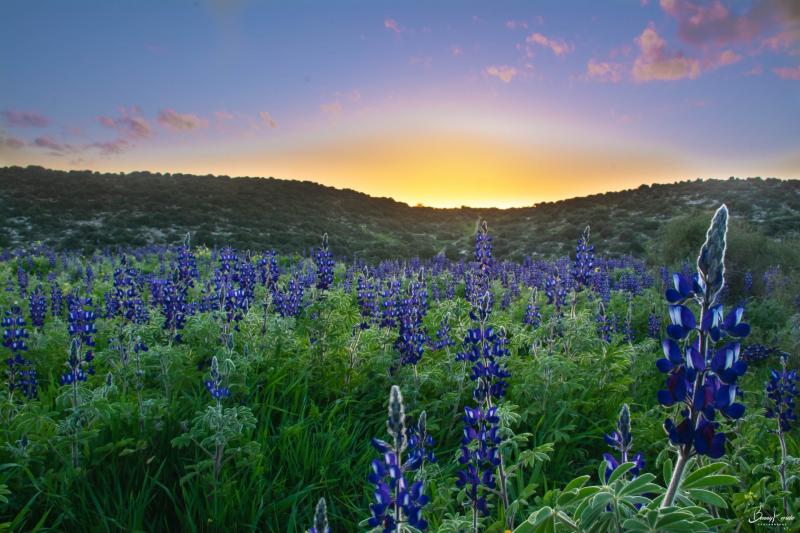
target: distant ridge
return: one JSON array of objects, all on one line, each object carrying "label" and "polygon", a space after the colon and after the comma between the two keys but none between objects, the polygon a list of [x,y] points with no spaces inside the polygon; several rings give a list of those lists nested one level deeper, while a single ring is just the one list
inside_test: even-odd
[{"label": "distant ridge", "polygon": [[642,185],[638,188],[516,208],[447,208],[413,207],[389,198],[377,198],[349,189],[338,189],[306,181],[265,178],[237,178],[142,172],[116,174],[87,171],[60,171],[34,167],[0,167],[0,248],[21,247],[38,241],[58,248],[90,250],[106,247],[179,242],[187,231],[193,233],[192,242],[210,246],[229,245],[257,250],[273,248],[282,253],[303,253],[317,244],[321,234],[328,231],[335,255],[373,260],[402,257],[429,257],[441,252],[451,257],[468,257],[472,252],[472,238],[477,218],[488,219],[498,257],[553,256],[568,252],[585,224],[591,224],[593,240],[604,252],[640,254],[669,219],[701,210],[710,211],[721,202],[727,203],[734,219],[748,221],[770,236],[800,235],[800,181],[757,178],[683,181],[671,184]]}]

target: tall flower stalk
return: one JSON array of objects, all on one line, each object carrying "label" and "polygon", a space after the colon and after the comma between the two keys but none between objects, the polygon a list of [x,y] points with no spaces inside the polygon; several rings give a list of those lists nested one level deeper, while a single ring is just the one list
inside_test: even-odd
[{"label": "tall flower stalk", "polygon": [[[509,376],[502,358],[508,355],[504,332],[497,333],[488,323],[491,306],[490,296],[487,292],[470,314],[477,326],[468,331],[463,350],[457,358],[473,363],[470,377],[475,383],[473,397],[477,405],[473,408],[465,407],[464,432],[459,461],[465,468],[458,473],[457,486],[466,488],[472,516],[472,530],[478,532],[478,516],[488,514],[486,492],[499,495],[504,511],[507,527],[513,528],[512,517],[508,514],[509,502],[506,473],[499,447],[501,442],[498,411],[498,402],[504,397],[507,386],[506,380]],[[495,471],[499,479],[499,490],[495,483]]]},{"label": "tall flower stalk", "polygon": [[434,459],[430,449],[433,443],[427,435],[425,412],[421,413],[416,429],[410,430],[406,425],[406,417],[402,394],[398,386],[392,386],[389,399],[387,429],[390,438],[388,442],[376,438],[372,439],[372,445],[382,456],[381,460],[375,459],[372,463],[368,480],[374,485],[374,503],[370,505],[371,517],[367,520],[370,527],[378,529],[383,533],[401,533],[404,523],[423,532],[427,527],[427,523],[422,516],[422,510],[429,498],[424,494],[424,483],[421,479],[409,484],[407,477],[409,473],[419,470],[426,460]]},{"label": "tall flower stalk", "polygon": [[[787,369],[787,357],[781,357],[781,371],[772,370],[769,380],[766,385],[766,391],[769,404],[766,414],[767,418],[774,418],[778,421],[776,433],[781,447],[781,462],[779,468],[782,490],[785,494],[788,490],[786,474],[787,457],[788,453],[785,435],[791,430],[791,424],[797,421],[797,416],[794,411],[796,405],[795,401],[798,394],[798,384],[800,380],[796,371]],[[788,498],[783,496],[784,515],[789,517],[790,513]]]},{"label": "tall flower stalk", "polygon": [[[673,287],[666,291],[671,323],[667,329],[668,338],[663,341],[663,350],[666,357],[657,361],[658,370],[667,374],[666,389],[658,392],[658,400],[665,407],[680,406],[681,421],[676,424],[672,418],[667,418],[664,427],[678,455],[667,491],[662,502],[662,507],[671,506],[679,488],[688,459],[698,454],[717,459],[724,454],[725,434],[719,430],[719,423],[715,418],[717,413],[731,419],[739,419],[744,413],[745,407],[735,399],[742,394],[737,388],[737,380],[747,370],[747,363],[739,358],[740,345],[735,339],[748,336],[750,327],[742,321],[744,309],[739,306],[725,316],[718,297],[724,285],[726,239],[728,216],[727,208],[724,204],[718,209],[713,218],[697,261],[697,271],[692,280],[682,273],[673,275]],[[699,309],[699,321],[688,305],[693,302]],[[718,347],[727,336],[734,339]]]}]

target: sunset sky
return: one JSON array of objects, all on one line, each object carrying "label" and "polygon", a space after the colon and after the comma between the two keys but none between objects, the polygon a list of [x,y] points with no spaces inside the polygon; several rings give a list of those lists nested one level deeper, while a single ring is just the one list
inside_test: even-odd
[{"label": "sunset sky", "polygon": [[800,178],[800,4],[797,0],[713,1],[688,0],[576,1],[441,1],[145,2],[5,0],[0,5],[0,164],[36,165],[64,169],[206,173],[303,179],[432,206],[513,206],[681,179],[741,176]]}]

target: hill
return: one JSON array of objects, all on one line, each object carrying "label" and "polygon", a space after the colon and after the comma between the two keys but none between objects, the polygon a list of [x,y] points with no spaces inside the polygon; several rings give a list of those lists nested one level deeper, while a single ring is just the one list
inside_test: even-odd
[{"label": "hill", "polygon": [[193,233],[193,243],[211,246],[227,244],[241,248],[274,249],[282,253],[303,252],[318,244],[321,233],[329,232],[332,250],[339,256],[370,260],[413,256],[428,257],[442,252],[451,258],[470,253],[477,220],[487,218],[495,238],[497,256],[519,260],[526,255],[553,256],[568,252],[584,226],[591,223],[594,242],[602,243],[604,252],[641,254],[661,233],[665,224],[676,217],[709,210],[725,201],[736,219],[775,237],[800,235],[800,182],[761,178],[684,181],[672,184],[643,185],[638,188],[510,209],[412,207],[388,198],[376,198],[348,189],[341,190],[306,181],[138,172],[114,174],[85,171],[58,171],[35,167],[0,167],[0,247],[18,247],[39,241],[57,248],[88,251],[109,246],[178,243],[186,232]]}]

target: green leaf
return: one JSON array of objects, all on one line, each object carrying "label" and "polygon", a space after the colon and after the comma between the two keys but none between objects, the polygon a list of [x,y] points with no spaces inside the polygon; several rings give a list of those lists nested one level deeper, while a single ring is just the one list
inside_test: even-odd
[{"label": "green leaf", "polygon": [[726,501],[720,496],[717,493],[703,489],[693,488],[686,491],[692,498],[713,506],[724,508],[728,508]]},{"label": "green leaf", "polygon": [[711,475],[701,478],[693,480],[691,483],[684,482],[682,486],[684,490],[691,488],[701,488],[715,486],[724,486],[737,484],[739,481],[737,477],[730,475],[719,474],[715,475]]},{"label": "green leaf", "polygon": [[717,462],[698,468],[685,477],[682,483],[684,487],[688,486],[699,479],[717,472],[727,466],[725,462]]},{"label": "green leaf", "polygon": [[606,484],[611,485],[630,470],[636,466],[636,464],[632,462],[628,462],[620,465],[613,471],[608,480]]},{"label": "green leaf", "polygon": [[587,474],[574,479],[565,486],[563,490],[565,492],[582,487],[590,478]]}]

